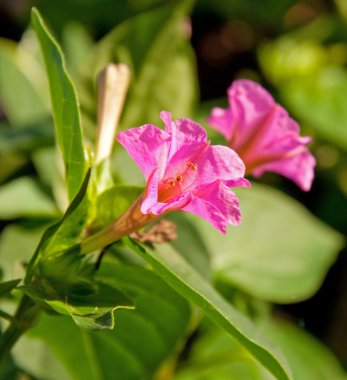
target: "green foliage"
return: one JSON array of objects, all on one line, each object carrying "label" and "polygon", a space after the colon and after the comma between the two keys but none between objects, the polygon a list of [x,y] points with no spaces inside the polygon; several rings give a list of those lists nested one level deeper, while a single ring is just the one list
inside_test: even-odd
[{"label": "green foliage", "polygon": [[95,222],[97,226],[102,227],[106,226],[114,221],[125,211],[130,207],[143,191],[142,187],[122,185],[116,185],[102,192],[97,200],[96,205],[96,213]]},{"label": "green foliage", "polygon": [[[103,0],[104,9],[97,1],[90,0],[83,10],[94,8],[93,20],[101,16],[120,22],[109,34],[95,43],[91,39],[87,25],[71,24],[63,27],[52,17],[57,1],[39,5],[51,13],[50,21],[61,33],[66,59],[37,10],[32,10],[32,24],[42,52],[48,77],[56,139],[63,158],[70,205],[62,217],[60,210],[66,209],[65,184],[61,185],[53,145],[53,136],[42,66],[29,32],[18,44],[0,39],[0,102],[7,120],[0,125],[0,181],[9,181],[0,188],[0,218],[5,223],[0,242],[2,279],[0,297],[20,288],[35,310],[47,311],[14,352],[14,362],[9,361],[0,376],[18,376],[20,366],[36,379],[115,380],[160,378],[222,380],[231,378],[260,380],[281,379],[344,379],[345,375],[333,356],[319,343],[294,326],[263,316],[271,308],[265,302],[288,303],[304,300],[317,291],[343,243],[342,237],[310,214],[301,204],[277,191],[258,184],[238,192],[244,222],[224,237],[193,215],[174,213],[168,217],[177,224],[178,239],[170,243],[147,248],[127,238],[115,245],[86,255],[81,253],[79,243],[90,234],[114,222],[143,193],[143,175],[123,150],[117,150],[112,162],[113,178],[110,168],[111,157],[88,171],[86,166],[93,165],[93,148],[84,142],[94,140],[97,108],[96,77],[108,62],[128,63],[132,78],[119,128],[128,128],[147,123],[160,125],[159,112],[164,109],[172,112],[174,117],[192,117],[198,96],[195,59],[189,40],[192,0],[162,2],[150,0],[140,4],[125,2],[117,15],[106,14],[107,5],[118,9],[114,2]],[[321,42],[329,38],[321,31],[324,22],[261,47],[259,55],[265,76],[274,84],[295,115],[299,117],[322,138],[345,149],[345,99],[346,75],[343,65],[337,64]],[[222,18],[245,14],[251,2],[219,2],[200,2],[202,8],[211,9]],[[269,6],[277,16],[269,25],[278,28],[278,16],[283,18],[290,0],[282,4],[269,0],[256,6],[249,20],[266,22]],[[3,297],[0,314],[10,320],[16,297]],[[220,288],[240,298],[235,303],[223,299],[211,283],[214,279]],[[196,306],[221,329],[217,331],[211,326],[201,325],[201,315]],[[196,119],[202,124],[212,105],[222,106],[221,102],[211,101]],[[81,8],[77,1],[66,1],[66,18],[71,19],[70,11]],[[10,327],[18,336],[24,331],[14,323]],[[66,66],[74,76],[78,97]],[[0,334],[0,345],[7,336]],[[79,112],[83,116],[83,135]],[[86,19],[82,10],[79,19]],[[307,42],[307,36],[317,36]],[[86,150],[91,158],[87,163]]]},{"label": "green foliage", "polygon": [[43,316],[36,327],[30,331],[29,336],[33,338],[39,338],[48,344],[56,354],[70,374],[71,378],[78,380],[96,380],[103,379],[108,380],[150,378],[164,359],[173,352],[177,343],[184,335],[189,321],[190,311],[187,303],[173,291],[158,277],[152,272],[142,268],[118,264],[107,261],[102,265],[98,278],[111,286],[119,287],[130,296],[136,305],[136,310],[119,310],[116,314],[116,329],[112,331],[100,331],[96,333],[89,333],[76,327],[70,320],[64,317],[53,317]]},{"label": "green foliage", "polygon": [[21,177],[10,182],[0,188],[0,219],[11,219],[27,217],[54,217],[59,214],[54,203],[49,196],[45,194],[34,180],[30,177]]},{"label": "green foliage", "polygon": [[20,280],[21,279],[15,279],[17,280],[12,280],[0,283],[0,298],[6,295],[10,292],[19,284]]},{"label": "green foliage", "polygon": [[52,145],[54,141],[53,131],[50,127],[50,121],[42,121],[31,125],[23,126],[23,128],[13,128],[9,125],[3,123],[0,127],[0,155],[7,155],[10,153],[28,153],[40,147]]},{"label": "green foliage", "polygon": [[28,75],[27,67],[35,68],[36,71],[41,69],[33,57],[24,49],[9,40],[0,39],[0,99],[11,125],[18,127],[32,123],[47,117],[49,110],[47,103],[44,96],[40,91],[38,84]]},{"label": "green foliage", "polygon": [[172,248],[168,245],[159,246],[156,250],[152,251],[146,249],[128,238],[128,245],[151,265],[154,271],[158,274],[175,290],[191,302],[203,309],[207,317],[238,341],[273,374],[279,379],[292,379],[277,351],[269,344],[265,336],[263,336],[255,325],[220,296],[216,290],[205,280]]},{"label": "green foliage", "polygon": [[[270,380],[275,379],[269,373],[264,371],[247,353],[242,346],[212,326],[205,324],[204,329],[199,330],[199,336],[194,345],[188,359],[174,379],[179,380],[193,380],[203,378],[207,380],[241,379],[258,380]],[[263,321],[262,327],[269,335],[275,343],[282,347],[295,380],[314,380],[318,379],[325,380],[335,379],[339,380],[346,379],[344,372],[334,356],[325,347],[302,330],[287,322],[272,319]]]},{"label": "green foliage", "polygon": [[197,380],[201,379],[208,380],[223,380],[236,379],[259,380],[273,380],[274,378],[271,374],[262,367],[259,364],[238,342],[223,333],[223,331],[218,329],[214,326],[205,322],[198,331],[198,337],[195,341],[189,356],[175,376],[173,380]]},{"label": "green foliage", "polygon": [[120,24],[91,50],[90,57],[82,67],[78,76],[77,80],[84,120],[94,123],[96,110],[96,98],[94,83],[95,78],[108,62],[118,62],[127,63],[132,69],[132,79],[120,127],[128,128],[147,123],[159,123],[159,112],[166,109],[171,111],[175,117],[191,116],[197,97],[197,81],[193,54],[187,39],[187,21],[186,17],[191,7],[191,1],[178,1],[138,15]]},{"label": "green foliage", "polygon": [[298,380],[302,379],[309,380],[317,380],[315,379],[328,380],[332,379],[341,380],[346,380],[347,377],[340,365],[331,352],[318,341],[312,337],[303,330],[285,321],[265,320],[262,325],[274,342],[281,346],[293,373],[293,379]]},{"label": "green foliage", "polygon": [[252,189],[238,189],[237,193],[240,201],[243,217],[242,224],[231,231],[222,239],[218,231],[212,230],[208,224],[202,220],[186,216],[198,231],[200,238],[208,248],[212,267],[217,279],[236,286],[257,298],[276,303],[288,303],[297,302],[309,297],[317,291],[323,280],[329,267],[334,261],[343,244],[343,237],[334,231],[314,217],[298,203],[276,190],[263,186],[253,184]]},{"label": "green foliage", "polygon": [[347,147],[347,134],[345,126],[347,121],[346,101],[347,79],[347,73],[339,57],[346,55],[347,47],[343,44],[337,47],[333,45],[331,47],[323,45],[320,40],[328,40],[332,38],[338,27],[335,19],[322,18],[297,31],[284,36],[274,41],[263,45],[259,50],[259,60],[266,75],[278,88],[281,96],[296,117],[315,130],[318,136],[327,141],[335,144],[346,151]]},{"label": "green foliage", "polygon": [[50,88],[53,115],[57,138],[58,143],[62,152],[66,170],[69,199],[73,199],[82,184],[86,168],[86,164],[78,103],[75,90],[66,69],[63,55],[58,44],[49,32],[37,10],[33,9],[32,14],[32,23],[40,43],[42,52],[46,65]]}]

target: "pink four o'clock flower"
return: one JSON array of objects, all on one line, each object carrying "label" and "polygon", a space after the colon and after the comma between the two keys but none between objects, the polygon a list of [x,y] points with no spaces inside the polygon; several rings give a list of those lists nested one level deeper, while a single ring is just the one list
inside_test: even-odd
[{"label": "pink four o'clock flower", "polygon": [[211,114],[207,120],[209,124],[225,136],[229,146],[237,152],[246,165],[246,172],[256,177],[260,176],[267,171],[276,172],[292,180],[303,190],[308,191],[311,187],[314,175],[315,159],[307,148],[307,144],[311,141],[311,137],[300,137],[299,132],[299,125],[290,117],[285,109],[275,102],[271,95],[262,87],[258,84],[249,80],[235,80],[228,90],[229,109],[213,108]]},{"label": "pink four o'clock flower", "polygon": [[240,207],[236,196],[229,188],[238,186],[249,187],[249,182],[244,178],[245,166],[237,154],[231,149],[225,146],[212,146],[207,139],[206,133],[202,126],[189,119],[178,119],[172,122],[170,113],[162,111],[161,118],[165,124],[165,131],[149,124],[121,132],[118,136],[118,140],[141,169],[147,182],[145,190],[141,200],[140,210],[142,214],[160,215],[173,210],[182,210],[193,213],[205,219],[221,232],[225,234],[227,224],[238,225],[241,220]]}]

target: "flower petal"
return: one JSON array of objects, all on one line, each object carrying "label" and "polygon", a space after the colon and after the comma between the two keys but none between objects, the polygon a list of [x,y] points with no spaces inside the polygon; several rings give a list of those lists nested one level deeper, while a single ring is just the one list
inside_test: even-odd
[{"label": "flower petal", "polygon": [[193,195],[190,201],[183,209],[184,211],[192,213],[204,219],[212,225],[223,234],[227,233],[226,232],[226,220],[224,216],[218,208],[212,203],[204,199],[197,197]]},{"label": "flower petal", "polygon": [[281,160],[269,162],[269,163],[259,166],[251,172],[255,177],[259,177],[266,171],[270,171],[275,172],[284,176],[290,179],[298,185],[301,189],[305,191],[309,191],[311,187],[314,177],[314,169],[316,162],[315,158],[309,151],[305,150],[298,154]]},{"label": "flower petal", "polygon": [[150,124],[148,124],[137,128],[133,128],[119,133],[117,140],[121,143],[128,153],[134,160],[140,168],[147,180],[156,167],[163,143],[169,139],[170,135],[158,128]]},{"label": "flower petal", "polygon": [[241,217],[240,206],[239,202],[235,194],[225,184],[218,180],[213,183],[206,186],[202,187],[197,191],[193,194],[196,196],[210,202],[219,209],[219,210],[224,216],[227,224],[235,225],[239,225],[241,221]]},{"label": "flower petal", "polygon": [[141,211],[143,214],[147,214],[151,212],[151,208],[158,202],[158,193],[159,173],[159,169],[156,169],[149,178],[144,192],[144,198],[141,207]]},{"label": "flower petal", "polygon": [[231,139],[232,131],[232,114],[230,109],[223,109],[218,107],[214,107],[211,111],[211,115],[205,121],[224,136],[226,140],[230,140]]},{"label": "flower petal", "polygon": [[158,202],[151,208],[151,213],[155,214],[156,215],[160,215],[169,211],[173,211],[183,209],[189,202],[192,196],[190,193],[185,193],[169,202],[166,203]]},{"label": "flower petal", "polygon": [[172,124],[172,133],[171,148],[169,154],[169,160],[183,147],[189,145],[203,143],[207,141],[207,135],[203,127],[193,121],[189,119],[176,119]]},{"label": "flower petal", "polygon": [[231,140],[233,141],[232,146],[237,152],[239,147],[247,142],[251,136],[255,134],[259,128],[264,122],[275,105],[275,102],[271,95],[260,85],[250,80],[235,80],[228,90],[228,97],[230,106],[232,126],[231,124],[232,134]]},{"label": "flower petal", "polygon": [[244,176],[245,170],[245,166],[243,162],[235,151],[225,146],[220,146],[216,145],[214,146],[209,146],[198,164],[199,181],[199,185],[211,183],[218,179],[227,182]]},{"label": "flower petal", "polygon": [[203,218],[225,235],[227,224],[235,225],[239,225],[241,221],[240,205],[236,196],[229,188],[220,181],[217,180],[213,183],[202,187],[195,192],[194,193],[191,200],[182,210],[193,213]]}]

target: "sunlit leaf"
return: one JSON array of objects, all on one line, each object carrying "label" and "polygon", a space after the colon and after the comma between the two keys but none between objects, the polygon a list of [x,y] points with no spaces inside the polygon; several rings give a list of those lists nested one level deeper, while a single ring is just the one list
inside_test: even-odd
[{"label": "sunlit leaf", "polygon": [[230,228],[227,235],[223,237],[202,220],[188,215],[189,219],[198,228],[211,256],[212,267],[218,279],[233,285],[260,299],[280,303],[296,302],[309,297],[319,288],[329,268],[336,258],[338,253],[344,241],[340,235],[311,215],[305,208],[293,199],[276,190],[263,186],[253,184],[252,189],[237,189],[243,217],[241,225],[236,228]]},{"label": "sunlit leaf", "polygon": [[262,326],[268,333],[276,344],[281,347],[287,359],[295,380],[314,380],[318,379],[323,380],[347,380],[347,375],[343,370],[336,357],[320,342],[301,329],[284,321],[269,320],[263,322]]},{"label": "sunlit leaf", "polygon": [[118,286],[132,298],[136,305],[136,310],[117,310],[115,315],[116,325],[114,330],[105,330],[94,333],[89,333],[79,328],[70,320],[65,317],[56,317],[42,316],[38,324],[27,335],[32,338],[38,338],[47,343],[56,354],[72,378],[76,380],[91,380],[108,379],[117,380],[150,378],[164,359],[172,353],[178,341],[184,336],[190,316],[190,311],[187,303],[151,271],[139,267],[120,265],[107,261],[101,268],[98,278],[111,286]]},{"label": "sunlit leaf", "polygon": [[38,64],[29,54],[10,40],[0,39],[0,101],[6,113],[6,115],[13,126],[27,125],[42,119],[43,117],[47,117],[49,110],[44,94],[41,93],[35,83],[35,78],[28,77],[27,73],[23,69],[26,65],[37,68]]},{"label": "sunlit leaf", "polygon": [[33,8],[32,15],[32,24],[35,30],[40,43],[46,66],[50,87],[51,99],[54,121],[58,143],[60,147],[66,168],[66,172],[68,189],[69,199],[73,199],[81,187],[84,177],[86,169],[86,162],[80,120],[79,108],[75,90],[66,69],[63,55],[59,46],[48,30],[37,10]]},{"label": "sunlit leaf", "polygon": [[0,192],[0,219],[12,219],[24,217],[55,217],[59,214],[52,200],[44,193],[33,179],[29,177],[22,177],[12,181],[1,187]]},{"label": "sunlit leaf", "polygon": [[278,379],[292,379],[279,353],[271,346],[266,337],[248,318],[239,312],[230,304],[222,298],[216,290],[211,286],[209,282],[202,277],[171,247],[165,244],[159,245],[154,251],[146,249],[127,238],[128,245],[152,266],[154,271],[175,290],[189,301],[202,308],[208,318],[243,345],[244,347]]},{"label": "sunlit leaf", "polygon": [[174,376],[174,380],[227,380],[231,379],[250,380],[274,380],[275,378],[266,370],[236,341],[232,339],[221,330],[217,329],[216,327],[205,322],[202,329],[198,330],[197,339],[194,340],[188,358],[178,370],[176,375]]},{"label": "sunlit leaf", "polygon": [[96,118],[96,98],[94,82],[97,75],[108,62],[118,62],[127,63],[132,71],[131,83],[121,123],[122,128],[129,128],[150,122],[159,124],[159,114],[162,109],[169,109],[175,117],[190,116],[197,99],[197,82],[193,52],[188,42],[189,23],[187,16],[191,7],[191,0],[172,3],[138,15],[122,23],[97,44],[90,54],[90,58],[83,67],[81,71],[79,84],[82,107],[85,119],[92,123]]}]

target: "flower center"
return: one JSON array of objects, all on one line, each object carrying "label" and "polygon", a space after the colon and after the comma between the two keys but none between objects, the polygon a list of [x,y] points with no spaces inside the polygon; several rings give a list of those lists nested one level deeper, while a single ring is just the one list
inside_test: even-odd
[{"label": "flower center", "polygon": [[166,203],[171,201],[181,195],[192,186],[196,178],[196,174],[198,165],[190,161],[186,163],[183,171],[176,174],[176,176],[168,178],[164,180],[159,184],[158,193],[158,201]]}]

